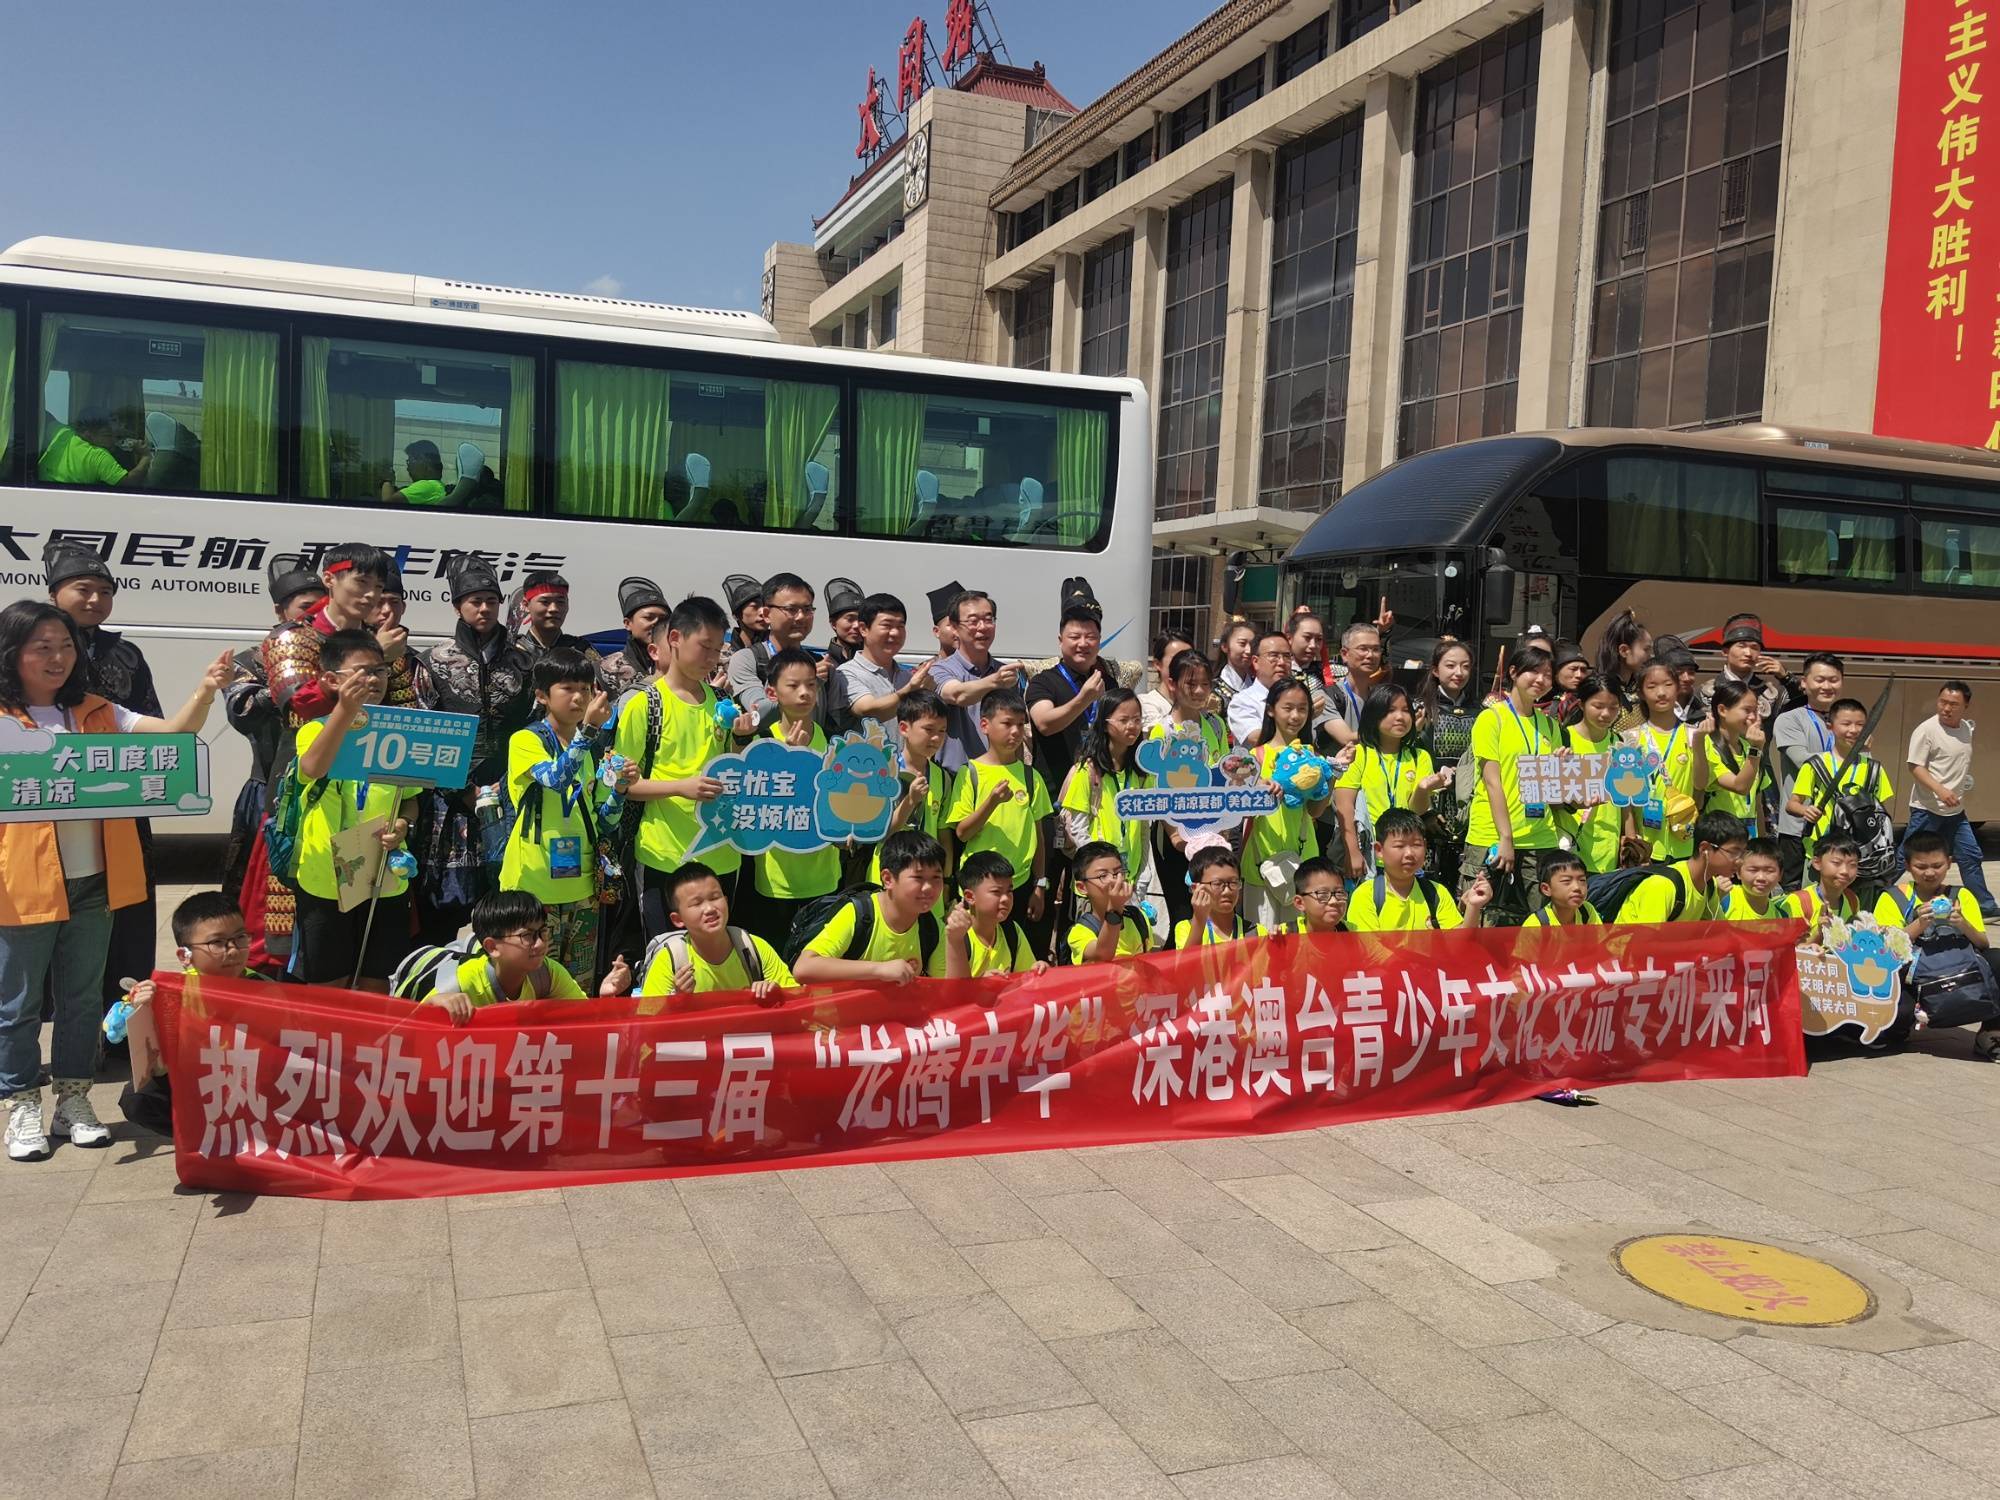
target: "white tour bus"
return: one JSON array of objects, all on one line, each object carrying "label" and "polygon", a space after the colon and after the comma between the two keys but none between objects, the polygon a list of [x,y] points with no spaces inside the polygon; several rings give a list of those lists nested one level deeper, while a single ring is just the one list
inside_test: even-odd
[{"label": "white tour bus", "polygon": [[[45,596],[41,549],[53,538],[81,540],[100,552],[121,584],[112,623],[146,651],[164,699],[178,701],[220,649],[240,650],[274,623],[265,572],[271,557],[365,540],[399,560],[411,604],[405,623],[424,643],[447,635],[454,623],[442,576],[453,553],[480,552],[510,588],[530,569],[560,569],[573,587],[569,629],[581,635],[619,626],[615,586],[627,574],[654,578],[672,600],[697,591],[720,599],[725,575],[797,572],[820,588],[837,576],[902,597],[911,612],[911,650],[929,643],[926,591],[955,579],[996,598],[1002,655],[1052,655],[1059,586],[1068,575],[1086,576],[1104,607],[1107,656],[1143,658],[1153,509],[1150,418],[1141,384],[780,344],[772,325],[751,314],[44,237],[22,241],[0,256],[0,600]],[[216,712],[209,729],[216,814],[175,824],[176,832],[220,831],[248,766],[247,747]],[[413,505],[406,449],[431,443],[443,470]]]}]

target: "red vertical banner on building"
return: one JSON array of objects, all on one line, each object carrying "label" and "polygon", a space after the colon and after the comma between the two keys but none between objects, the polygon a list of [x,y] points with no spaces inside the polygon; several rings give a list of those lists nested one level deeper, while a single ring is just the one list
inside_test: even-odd
[{"label": "red vertical banner on building", "polygon": [[1993,47],[2000,5],[1989,0],[1907,0],[1882,313],[1875,428],[1880,434],[2000,449],[2000,144],[1980,153],[1984,95],[2000,86]]}]

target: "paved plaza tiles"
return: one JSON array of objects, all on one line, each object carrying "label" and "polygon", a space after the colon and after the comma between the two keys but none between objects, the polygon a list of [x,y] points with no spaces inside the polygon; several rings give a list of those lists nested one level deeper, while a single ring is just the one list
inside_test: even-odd
[{"label": "paved plaza tiles", "polygon": [[[165,1143],[126,1129],[109,1151],[60,1148],[46,1165],[0,1165],[0,1377],[15,1394],[0,1440],[0,1495],[169,1497],[732,1496],[1582,1497],[1967,1496],[1992,1494],[2000,1402],[2000,1070],[1972,1061],[1966,1033],[1945,1033],[1895,1057],[1835,1057],[1801,1080],[1621,1087],[1574,1111],[1535,1103],[1280,1136],[792,1171],[420,1201],[347,1204],[183,1192]],[[1841,1329],[1758,1327],[1676,1307],[1618,1275],[1609,1253],[1633,1235],[1690,1229],[1783,1246],[1839,1266],[1875,1295],[1874,1315]]]}]

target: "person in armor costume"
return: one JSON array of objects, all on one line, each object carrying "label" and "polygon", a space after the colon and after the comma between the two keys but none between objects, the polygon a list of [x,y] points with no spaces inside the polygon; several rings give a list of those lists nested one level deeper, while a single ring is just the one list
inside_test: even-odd
[{"label": "person in armor costume", "polygon": [[[238,796],[232,818],[221,890],[239,892],[266,809],[265,791],[272,775],[284,732],[284,720],[269,692],[261,641],[235,654],[233,679],[222,697],[228,724],[249,742],[253,767]],[[274,611],[280,623],[297,622],[311,613],[326,596],[325,586],[300,555],[282,555],[272,558],[266,573]]]},{"label": "person in armor costume", "polygon": [[628,635],[621,652],[602,660],[599,676],[600,685],[617,701],[651,680],[655,672],[650,650],[651,634],[657,623],[669,613],[664,593],[658,584],[644,577],[631,576],[621,580],[618,589],[619,606]]}]

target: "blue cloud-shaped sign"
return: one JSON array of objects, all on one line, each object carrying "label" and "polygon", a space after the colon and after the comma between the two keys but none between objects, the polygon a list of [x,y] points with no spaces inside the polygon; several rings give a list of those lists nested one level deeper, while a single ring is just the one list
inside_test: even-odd
[{"label": "blue cloud-shaped sign", "polygon": [[815,817],[815,792],[822,765],[822,753],[766,738],[753,742],[745,751],[716,758],[704,773],[724,783],[724,795],[698,807],[703,831],[691,855],[726,843],[749,855],[777,849],[803,853],[823,847],[830,841],[819,832]]}]

